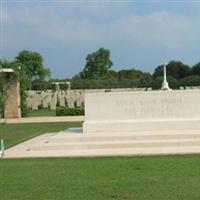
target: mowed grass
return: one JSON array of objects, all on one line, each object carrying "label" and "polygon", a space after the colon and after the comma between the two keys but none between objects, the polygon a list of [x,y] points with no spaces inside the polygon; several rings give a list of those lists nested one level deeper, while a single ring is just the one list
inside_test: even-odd
[{"label": "mowed grass", "polygon": [[41,109],[37,110],[30,110],[27,115],[27,117],[31,117],[46,116],[56,116],[56,111],[55,110],[45,109]]},{"label": "mowed grass", "polygon": [[200,200],[200,156],[194,155],[192,156],[171,156],[139,157],[120,157],[98,158],[64,158],[32,159],[0,160],[0,166],[1,171],[0,176],[0,188],[1,200],[89,200],[176,200]]},{"label": "mowed grass", "polygon": [[[200,200],[200,155],[186,155],[184,156],[168,156],[134,157],[75,158],[52,158],[30,159],[0,159],[0,199],[3,200],[91,200]],[[32,124],[8,124],[1,126],[1,132],[0,136],[4,139],[7,146],[11,146],[27,139],[41,134],[47,132],[52,132],[66,129],[70,127],[74,127],[81,126],[81,123],[34,123]]]},{"label": "mowed grass", "polygon": [[0,124],[0,139],[3,139],[6,148],[13,146],[19,143],[29,139],[35,137],[44,133],[57,132],[72,127],[81,127],[82,122],[53,122],[49,123],[35,123],[15,124]]}]

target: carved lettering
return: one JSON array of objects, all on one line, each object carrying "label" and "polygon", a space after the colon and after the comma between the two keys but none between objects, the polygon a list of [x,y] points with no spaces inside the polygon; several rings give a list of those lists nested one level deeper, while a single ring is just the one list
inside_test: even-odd
[{"label": "carved lettering", "polygon": [[132,100],[121,98],[116,100],[116,105],[118,108],[120,112],[124,112],[128,114],[132,114],[131,113],[138,117],[141,116],[143,117],[145,115],[152,116],[156,113],[158,113],[164,115],[173,115],[174,106],[182,107],[182,99],[173,97],[173,98],[167,97],[169,98],[163,98],[159,99],[153,98],[155,99],[138,99]]}]

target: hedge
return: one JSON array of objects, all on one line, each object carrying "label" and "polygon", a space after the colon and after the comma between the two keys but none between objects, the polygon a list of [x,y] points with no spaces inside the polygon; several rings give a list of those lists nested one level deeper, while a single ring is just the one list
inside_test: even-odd
[{"label": "hedge", "polygon": [[56,110],[56,116],[73,116],[84,115],[84,108],[78,107],[74,108],[62,107],[57,107]]}]

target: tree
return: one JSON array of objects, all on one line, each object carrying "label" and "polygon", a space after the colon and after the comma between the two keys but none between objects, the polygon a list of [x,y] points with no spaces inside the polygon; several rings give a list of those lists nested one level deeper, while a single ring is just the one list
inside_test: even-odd
[{"label": "tree", "polygon": [[28,82],[31,90],[31,85],[32,81],[36,79],[40,80],[40,81],[45,79],[45,78],[50,76],[50,70],[45,68],[43,64],[43,60],[42,56],[38,53],[37,52],[33,52],[25,50],[24,50],[20,52],[19,53],[17,57],[16,56],[16,61],[24,65],[25,66],[24,69],[26,74],[28,78]]},{"label": "tree", "polygon": [[[0,73],[0,118],[3,117],[4,112],[4,108],[5,94],[5,83],[7,82],[7,78],[8,74],[6,73]],[[10,63],[8,61],[0,59],[0,68],[10,68]]]},{"label": "tree", "polygon": [[200,77],[200,62],[196,64],[192,67],[191,71],[191,75],[199,75]]},{"label": "tree", "polygon": [[110,59],[110,52],[109,50],[104,48],[100,48],[100,49],[93,53],[87,55],[86,60],[86,64],[83,70],[80,74],[80,77],[83,79],[105,79],[110,76],[109,71],[109,70],[113,64],[111,60]]},{"label": "tree", "polygon": [[[188,65],[181,63],[183,62],[177,61],[171,61],[167,64],[166,69],[167,67],[167,75],[169,75],[175,78],[176,79],[180,79],[186,77],[188,74],[189,76],[190,71],[190,67]],[[155,69],[155,70],[153,74],[153,78],[160,77],[158,76],[163,76],[163,66],[161,65],[159,66]]]},{"label": "tree", "polygon": [[143,72],[139,70],[137,70],[133,68],[131,69],[124,69],[119,71],[118,74],[118,78],[119,80],[128,79],[137,79],[144,78],[148,77],[148,78],[152,76],[148,73]]},{"label": "tree", "polygon": [[199,86],[200,84],[200,76],[196,75],[190,75],[192,76],[188,76],[180,80],[180,86]]},{"label": "tree", "polygon": [[0,119],[3,115],[3,111],[4,109],[3,110],[4,100],[4,96],[3,85],[4,81],[3,83],[3,77],[1,72],[0,75]]}]

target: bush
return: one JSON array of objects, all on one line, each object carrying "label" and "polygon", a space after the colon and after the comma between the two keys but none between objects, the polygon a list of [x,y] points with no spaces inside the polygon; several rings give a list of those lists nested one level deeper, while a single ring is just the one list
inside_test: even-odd
[{"label": "bush", "polygon": [[126,79],[114,80],[112,79],[108,80],[88,79],[73,79],[71,83],[72,83],[72,89],[102,89],[119,88],[126,88],[143,87],[150,87],[152,82],[151,78],[147,77],[148,78],[143,77],[145,78],[131,79]]},{"label": "bush", "polygon": [[200,86],[200,76],[196,75],[190,75],[192,76],[188,76],[180,80],[180,85],[183,86]]},{"label": "bush", "polygon": [[56,116],[73,116],[84,115],[84,108],[77,107],[75,108],[62,107],[58,107],[57,109],[56,107]]}]

